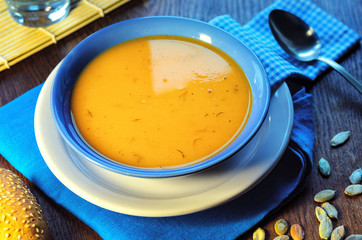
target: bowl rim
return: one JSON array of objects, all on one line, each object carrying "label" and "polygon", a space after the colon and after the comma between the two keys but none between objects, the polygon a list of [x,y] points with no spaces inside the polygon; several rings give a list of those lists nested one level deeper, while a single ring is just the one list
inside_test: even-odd
[{"label": "bowl rim", "polygon": [[[179,176],[199,171],[215,165],[219,163],[233,155],[249,142],[254,136],[260,128],[267,114],[269,108],[271,96],[271,92],[269,80],[264,67],[255,53],[246,45],[242,41],[226,31],[210,24],[199,20],[189,18],[173,16],[150,16],[146,17],[135,18],[115,23],[97,31],[78,43],[62,61],[56,74],[55,73],[54,81],[51,87],[51,95],[50,99],[51,111],[56,127],[64,143],[68,145],[85,159],[101,167],[121,174],[146,178],[158,178]],[[263,88],[264,104],[261,110],[261,116],[254,125],[247,136],[240,141],[236,141],[244,130],[244,128],[233,141],[220,151],[209,158],[193,164],[178,165],[174,167],[160,168],[145,168],[132,166],[120,163],[105,157],[93,150],[84,142],[76,131],[74,126],[63,122],[60,118],[63,114],[71,115],[68,105],[65,109],[69,109],[69,113],[64,110],[64,104],[60,106],[56,105],[59,100],[56,94],[61,86],[60,84],[63,80],[62,70],[73,58],[75,54],[85,48],[87,44],[104,33],[111,31],[115,28],[122,28],[122,26],[139,22],[156,21],[170,20],[174,22],[178,22],[191,24],[195,24],[224,35],[227,38],[234,39],[249,52],[261,73],[261,78],[265,87]],[[67,128],[73,129],[73,136],[70,135]],[[63,97],[65,98],[70,97],[70,93]],[[95,54],[88,62],[95,58]],[[162,34],[152,34],[155,35],[164,35]],[[79,139],[73,139],[74,136]],[[120,40],[118,43],[124,42]],[[178,36],[185,36],[181,34]],[[250,115],[248,121],[249,123]]]}]

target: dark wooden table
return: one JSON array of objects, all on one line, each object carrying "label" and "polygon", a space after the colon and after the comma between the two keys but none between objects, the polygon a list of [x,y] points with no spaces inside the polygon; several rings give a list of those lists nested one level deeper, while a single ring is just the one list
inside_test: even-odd
[{"label": "dark wooden table", "polygon": [[[337,189],[337,195],[333,203],[341,213],[339,219],[333,226],[344,225],[348,234],[357,233],[362,234],[362,196],[348,197],[343,193],[345,187],[349,184],[348,177],[353,170],[362,166],[361,136],[362,132],[362,96],[335,71],[329,71],[321,77],[307,90],[314,95],[315,135],[314,167],[306,187],[301,194],[275,214],[264,220],[259,226],[267,230],[268,239],[273,239],[276,235],[273,230],[273,225],[279,218],[284,218],[292,224],[299,223],[305,229],[306,239],[318,239],[318,223],[314,214],[314,209],[317,205],[313,200],[314,194],[323,189]],[[62,40],[55,45],[49,47],[17,64],[10,69],[0,72],[0,106],[14,99],[26,91],[44,82],[48,75],[61,59],[65,57],[69,51],[90,34],[113,23],[136,17],[156,15],[173,15],[194,18],[207,21],[221,14],[229,14],[242,24],[250,20],[253,16],[273,2],[272,0],[134,0],[108,14],[103,18],[88,25]],[[22,177],[31,188],[41,204],[52,232],[54,239],[65,240],[96,240],[101,239],[96,233],[66,210],[56,204],[29,181]],[[318,5],[332,15],[336,17],[362,35],[362,1],[356,0],[312,0]],[[351,74],[362,80],[362,49],[358,47],[341,62]],[[337,132],[349,130],[353,133],[347,143],[340,148],[332,149],[328,142]],[[332,170],[331,176],[323,179],[317,171],[317,162],[322,157],[329,159]],[[4,167],[12,170],[20,175],[4,158],[0,156],[0,167]],[[252,231],[244,235],[240,239],[251,239]]]}]

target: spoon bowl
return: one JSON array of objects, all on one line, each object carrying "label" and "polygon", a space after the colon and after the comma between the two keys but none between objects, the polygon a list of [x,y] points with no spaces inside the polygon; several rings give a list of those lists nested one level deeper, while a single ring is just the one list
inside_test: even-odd
[{"label": "spoon bowl", "polygon": [[272,11],[269,16],[269,26],[276,40],[283,50],[291,56],[300,61],[307,62],[315,60],[319,60],[329,65],[336,70],[343,76],[362,94],[362,84],[350,74],[340,65],[334,61],[320,55],[322,44],[317,34],[314,29],[298,17],[288,12],[277,9]]}]

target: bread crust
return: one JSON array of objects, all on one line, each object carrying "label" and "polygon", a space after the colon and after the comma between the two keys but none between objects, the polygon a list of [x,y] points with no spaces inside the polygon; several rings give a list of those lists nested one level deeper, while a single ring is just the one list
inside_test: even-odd
[{"label": "bread crust", "polygon": [[20,178],[14,173],[9,170],[0,167],[0,239],[9,240],[48,240],[52,239],[50,231],[39,204],[34,196]]}]

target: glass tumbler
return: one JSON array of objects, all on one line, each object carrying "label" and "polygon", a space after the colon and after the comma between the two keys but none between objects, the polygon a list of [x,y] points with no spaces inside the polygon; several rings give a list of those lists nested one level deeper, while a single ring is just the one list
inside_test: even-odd
[{"label": "glass tumbler", "polygon": [[31,27],[41,27],[50,25],[59,21],[66,17],[69,11],[70,7],[70,0],[5,0],[7,5],[8,10],[13,19],[20,24]]}]

